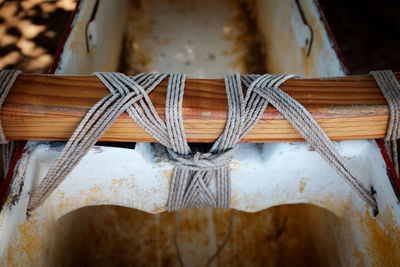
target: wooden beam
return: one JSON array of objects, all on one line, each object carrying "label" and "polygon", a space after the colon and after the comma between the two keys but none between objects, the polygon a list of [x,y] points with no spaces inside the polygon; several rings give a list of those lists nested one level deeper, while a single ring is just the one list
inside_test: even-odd
[{"label": "wooden beam", "polygon": [[[8,96],[0,114],[6,138],[10,140],[67,140],[71,135],[89,108],[100,99],[108,94],[108,90],[104,86],[95,76],[39,75],[21,74],[18,78]],[[372,77],[365,75],[318,79],[294,79],[286,81],[280,88],[297,100],[308,109],[331,139],[338,140],[377,138],[384,137],[388,122],[388,109],[384,98]],[[184,126],[189,142],[212,142],[220,135],[224,127],[227,115],[227,102],[223,79],[188,79],[186,83],[183,107]],[[304,140],[291,126],[272,106],[268,106],[259,122],[244,138],[242,142],[299,141]],[[120,117],[104,135],[101,140],[110,141],[147,142],[155,140],[139,127],[124,113]],[[164,107],[167,81],[163,81],[151,94],[150,97],[161,117],[164,118]],[[400,74],[395,75],[400,81]]]}]

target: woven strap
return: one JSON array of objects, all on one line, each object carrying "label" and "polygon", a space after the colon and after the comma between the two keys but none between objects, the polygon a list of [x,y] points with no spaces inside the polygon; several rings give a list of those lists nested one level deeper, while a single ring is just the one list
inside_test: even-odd
[{"label": "woven strap", "polygon": [[[94,145],[120,115],[126,110],[129,114],[137,114],[139,118],[145,109],[147,113],[145,103],[150,101],[148,95],[167,75],[162,74],[150,75],[141,75],[135,76],[132,80],[123,74],[117,73],[96,73],[96,76],[106,85],[111,93],[102,99],[89,110],[65,146],[56,160],[50,168],[42,180],[37,188],[33,191],[28,204],[28,213],[44,202],[47,197],[51,194]],[[139,108],[137,102],[143,103],[143,110]]]},{"label": "woven strap", "polygon": [[[269,102],[283,115],[322,156],[359,194],[368,204],[377,210],[377,204],[369,191],[357,180],[348,167],[345,161],[336,150],[334,145],[305,108],[288,95],[279,89],[280,84],[295,76],[291,75],[241,75],[237,73],[224,76],[229,108],[228,117],[224,131],[207,153],[192,152],[187,142],[183,125],[182,108],[185,80],[187,76],[179,74],[139,74],[132,79],[120,73],[96,73],[97,77],[102,81],[111,93],[90,109],[57,159],[32,195],[28,207],[29,212],[42,203],[65,178],[104,133],[120,115],[124,110],[141,127],[150,134],[159,142],[166,147],[175,164],[167,202],[168,210],[173,211],[196,207],[210,207],[229,208],[231,195],[230,172],[229,164],[241,139],[257,122],[262,115]],[[162,81],[169,76],[166,100],[165,121],[161,119],[150,100],[148,94]],[[210,190],[211,183],[215,183],[216,193]],[[242,83],[248,88],[244,96]]]},{"label": "woven strap", "polygon": [[352,172],[344,159],[340,156],[333,143],[318,124],[309,112],[299,103],[277,87],[285,80],[285,75],[268,75],[256,75],[248,76],[244,76],[244,83],[251,88],[275,107],[303,137],[321,156],[335,171],[349,183],[352,187],[374,210],[378,209],[377,203],[372,194],[356,177]]},{"label": "woven strap", "polygon": [[388,104],[390,116],[389,117],[389,121],[385,138],[384,139],[386,149],[393,163],[396,173],[399,178],[399,168],[398,145],[398,140],[400,136],[400,85],[395,76],[391,70],[384,70],[382,71],[372,71],[371,73],[378,85]]}]

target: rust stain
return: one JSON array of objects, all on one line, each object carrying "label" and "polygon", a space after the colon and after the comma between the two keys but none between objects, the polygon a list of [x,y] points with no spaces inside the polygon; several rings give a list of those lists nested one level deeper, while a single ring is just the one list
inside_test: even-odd
[{"label": "rust stain", "polygon": [[73,209],[82,205],[82,200],[84,200],[83,204],[88,205],[93,204],[97,199],[102,198],[102,188],[96,184],[87,190],[80,190],[77,195],[82,196],[79,198],[66,196],[65,192],[59,189],[58,189],[50,196],[49,200],[53,201],[57,199],[56,203],[57,203],[56,209],[58,213],[62,213],[69,210]]},{"label": "rust stain", "polygon": [[239,200],[238,193],[237,191],[232,191],[231,198],[231,205],[233,206],[237,206],[239,204]]},{"label": "rust stain", "polygon": [[[377,218],[373,218],[367,211],[366,215],[358,214],[360,225],[360,229],[364,235],[368,237],[368,241],[364,244],[368,254],[368,256],[372,261],[374,266],[400,266],[400,251],[399,247],[400,241],[400,225],[397,225],[390,207],[387,207],[386,209],[380,212]],[[368,211],[368,206],[365,207]]]},{"label": "rust stain", "polygon": [[234,168],[240,167],[239,166],[239,161],[232,161],[231,163],[231,167]]},{"label": "rust stain", "polygon": [[[30,263],[38,261],[38,257],[49,255],[58,263],[62,262],[69,266],[77,265],[98,266],[104,266],[129,265],[133,263],[140,265],[155,265],[168,266],[178,264],[173,243],[174,223],[174,213],[167,212],[157,215],[152,215],[129,208],[113,206],[97,206],[79,209],[61,218],[56,225],[57,231],[50,235],[51,240],[45,240],[39,234],[39,229],[49,231],[43,222],[39,223],[36,219],[25,223],[17,228],[21,235],[21,243],[13,242],[17,246],[10,246],[8,253],[8,260],[12,263],[20,253],[29,253],[32,257],[27,259]],[[255,266],[290,266],[294,263],[298,266],[323,266],[327,258],[313,258],[316,249],[309,236],[312,232],[312,226],[305,222],[305,215],[302,211],[305,205],[286,205],[255,213],[236,212],[233,231],[232,235],[226,247],[217,260],[217,264],[223,266],[242,266],[248,264]],[[211,222],[208,216],[210,209],[194,209],[181,212],[181,228],[179,239],[185,261],[193,262],[194,266],[200,266],[211,254],[215,249],[215,244],[220,244],[225,237],[230,215],[230,210],[215,209],[211,210]],[[210,223],[215,225],[215,233],[210,230]],[[164,208],[158,207],[154,211],[161,212]],[[321,208],[310,206],[312,210]],[[49,248],[48,244],[58,244]],[[215,235],[216,243],[212,241]]]},{"label": "rust stain", "polygon": [[[125,178],[117,178],[119,179],[114,178],[113,177],[112,182],[110,189],[113,193],[119,193],[123,187],[130,187],[128,188],[133,189],[135,188],[135,184],[133,183],[133,179]],[[99,192],[101,189],[100,187],[100,189]]]},{"label": "rust stain", "polygon": [[[74,30],[70,33],[73,34],[73,37],[69,39],[71,40],[83,40],[81,41],[85,40],[80,37],[85,36],[86,33],[85,28],[82,21],[80,20],[78,20],[76,24],[75,26],[74,24]],[[82,43],[77,43],[76,41],[72,41],[69,46],[69,51],[70,49],[72,53],[77,51],[77,49],[81,48],[82,46],[83,48]],[[89,17],[89,15],[87,13],[91,11],[87,10],[86,9],[86,14],[82,14],[82,17]]]},{"label": "rust stain", "polygon": [[155,207],[152,211],[152,213],[160,213],[166,211],[166,207],[162,206],[158,206],[160,207]]},{"label": "rust stain", "polygon": [[156,152],[153,157],[155,158],[155,162],[160,163],[166,162],[168,161],[166,156],[166,152]]},{"label": "rust stain", "polygon": [[302,193],[303,193],[304,189],[307,184],[307,178],[304,178],[300,180],[299,185],[299,192]]},{"label": "rust stain", "polygon": [[164,176],[168,177],[169,184],[171,182],[173,173],[173,170],[162,170],[163,176]]},{"label": "rust stain", "polygon": [[94,185],[90,190],[89,188],[89,192],[94,193],[98,193],[102,190],[101,189],[98,185]]},{"label": "rust stain", "polygon": [[235,41],[233,49],[223,51],[224,56],[236,54],[238,55],[236,60],[231,64],[233,68],[237,69],[244,73],[250,73],[261,74],[266,73],[265,57],[265,48],[264,39],[260,33],[257,22],[256,3],[254,0],[229,0],[229,7],[233,10],[234,15],[230,25],[225,26],[223,30],[225,39],[230,39]]},{"label": "rust stain", "polygon": [[[255,5],[256,0],[227,0],[227,6],[233,15],[221,30],[222,38],[233,41],[233,47],[227,49],[222,52],[222,56],[230,56],[234,55],[236,59],[230,64],[233,68],[239,71],[247,73],[266,73],[265,62],[264,39],[258,29],[256,18]],[[154,30],[154,21],[151,7],[146,1],[140,0],[132,1],[132,7],[130,12],[132,14],[124,39],[123,50],[121,56],[120,70],[130,75],[136,74],[142,72],[151,72],[153,65],[153,59],[165,56],[156,52],[152,47],[151,42],[156,42],[157,44],[166,45],[170,44],[172,38],[160,38]],[[195,2],[187,1],[181,1],[178,3],[171,3],[171,9],[183,11],[182,16],[187,16],[186,11],[192,5],[194,9]]]},{"label": "rust stain", "polygon": [[0,224],[2,223],[5,218],[8,214],[9,210],[10,210],[8,202],[9,203],[10,203],[11,197],[10,193],[7,197],[6,201],[4,203],[2,210],[0,210]]},{"label": "rust stain", "polygon": [[168,37],[161,39],[157,40],[158,43],[165,46],[169,44],[171,42],[171,38],[166,38]]},{"label": "rust stain", "polygon": [[[349,209],[350,203],[347,201],[341,198],[339,198],[333,193],[328,193],[330,194],[326,194],[326,196],[323,200],[319,201],[319,205],[329,210],[334,211],[341,212]],[[348,197],[351,198],[351,197],[352,196]]]},{"label": "rust stain", "polygon": [[[357,260],[358,261],[356,265],[361,267],[366,265],[364,261],[364,257],[365,257],[364,253],[357,248],[355,244],[351,244],[353,245],[353,250],[352,254],[353,258]],[[351,266],[353,264],[354,266],[354,263],[348,261],[347,259],[346,266]]]},{"label": "rust stain", "polygon": [[14,235],[14,238],[12,238],[9,246],[7,252],[7,262],[10,266],[14,266],[15,264],[23,266],[24,265],[28,265],[31,263],[37,262],[39,256],[41,255],[42,251],[46,251],[46,245],[42,239],[42,235],[40,229],[44,226],[39,223],[38,219],[31,219],[17,226],[18,235]]},{"label": "rust stain", "polygon": [[118,192],[122,187],[123,183],[125,182],[124,179],[124,178],[119,179],[113,178],[112,181],[111,191],[114,193]]},{"label": "rust stain", "polygon": [[[62,201],[59,201],[57,207],[58,210],[61,211],[68,209],[72,206],[73,206],[73,203],[71,203],[69,198],[63,198]],[[63,195],[62,193],[61,195]],[[57,192],[58,194],[58,191]]]},{"label": "rust stain", "polygon": [[69,46],[69,50],[74,50],[77,46],[77,42],[75,41],[71,41]]},{"label": "rust stain", "polygon": [[[128,75],[134,75],[143,72],[151,72],[152,62],[152,58],[156,58],[157,54],[146,42],[147,39],[152,31],[154,21],[151,17],[151,7],[147,1],[137,0],[132,2],[131,9],[129,19],[127,31],[124,37],[119,69]],[[168,39],[159,40],[166,46],[170,40]]]}]

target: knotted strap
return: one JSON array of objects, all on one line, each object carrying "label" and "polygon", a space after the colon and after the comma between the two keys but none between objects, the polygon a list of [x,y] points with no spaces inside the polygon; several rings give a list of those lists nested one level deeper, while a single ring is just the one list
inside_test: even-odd
[{"label": "knotted strap", "polygon": [[[229,108],[228,117],[224,131],[207,153],[197,152],[193,153],[187,143],[183,124],[182,111],[183,95],[186,76],[179,74],[139,74],[132,79],[120,73],[96,73],[97,77],[102,81],[109,90],[110,94],[98,102],[86,115],[61,153],[40,184],[33,193],[28,206],[28,211],[32,210],[44,201],[120,115],[124,110],[141,127],[150,134],[159,142],[166,147],[175,164],[167,202],[168,210],[174,211],[186,208],[210,206],[209,207],[229,208],[231,195],[230,172],[229,164],[240,140],[258,121],[269,102],[284,116],[321,155],[361,196],[369,204],[377,210],[376,203],[370,192],[359,182],[351,172],[343,158],[339,155],[331,141],[304,107],[288,95],[279,89],[280,84],[295,76],[291,75],[248,75],[242,76],[237,73],[224,76]],[[149,98],[148,95],[165,77],[169,77],[166,100],[165,121],[160,118]],[[248,87],[245,97],[243,93],[242,82]],[[215,183],[215,194],[210,190],[212,181]]]},{"label": "knotted strap", "polygon": [[[175,168],[169,193],[168,204],[168,210],[174,211],[186,208],[201,207],[210,207],[229,208],[230,204],[231,194],[230,163],[238,144],[243,136],[256,124],[262,115],[267,104],[266,99],[259,94],[252,93],[254,87],[250,86],[245,96],[243,95],[242,80],[240,74],[237,73],[224,76],[228,102],[228,117],[224,131],[213,145],[209,152],[191,154],[186,151],[180,154],[169,150],[171,156],[175,161]],[[179,136],[184,136],[183,124],[175,128],[180,130]],[[216,191],[215,195],[211,192],[210,186],[213,181],[215,184]],[[291,75],[286,75],[281,77],[282,81],[294,77]],[[249,79],[257,76],[248,76]],[[181,138],[180,142],[186,139]]]},{"label": "knotted strap", "polygon": [[398,140],[400,137],[400,85],[395,76],[391,70],[385,70],[381,71],[370,71],[378,85],[388,104],[389,110],[389,122],[384,140],[385,146],[388,153],[391,158],[393,164],[398,177],[399,177],[399,173]]}]

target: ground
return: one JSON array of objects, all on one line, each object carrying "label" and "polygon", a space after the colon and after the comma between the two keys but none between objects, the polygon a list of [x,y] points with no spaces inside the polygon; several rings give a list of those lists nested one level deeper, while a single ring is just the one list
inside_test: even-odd
[{"label": "ground", "polygon": [[66,24],[70,15],[76,4],[74,0],[51,1],[41,0],[0,1],[0,69],[11,68],[16,68],[31,73],[46,73],[49,68]]}]

